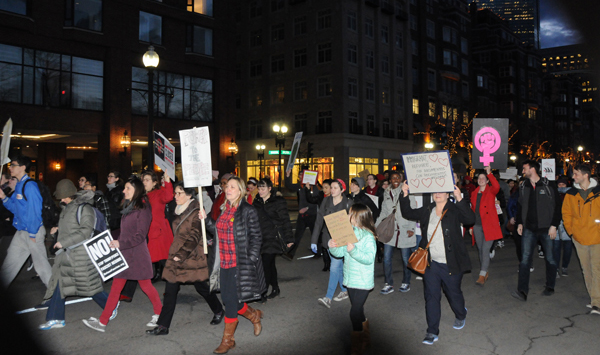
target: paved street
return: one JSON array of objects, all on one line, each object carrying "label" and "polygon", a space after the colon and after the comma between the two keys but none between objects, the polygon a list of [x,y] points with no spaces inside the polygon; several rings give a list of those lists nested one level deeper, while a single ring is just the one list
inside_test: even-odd
[{"label": "paved street", "polygon": [[[376,287],[367,300],[365,310],[371,324],[372,342],[370,354],[599,354],[600,316],[590,315],[585,305],[589,302],[576,256],[572,260],[569,277],[557,279],[556,294],[549,297],[541,295],[544,283],[544,264],[542,259],[535,257],[528,302],[521,302],[509,296],[517,282],[517,263],[513,241],[507,241],[505,248],[498,250],[491,264],[489,282],[482,288],[475,285],[476,272],[464,276],[463,289],[469,311],[465,329],[457,330],[452,329],[453,315],[445,299],[442,300],[442,316],[439,341],[432,346],[421,344],[426,328],[422,283],[413,279],[411,292],[406,293],[378,294],[383,282],[382,264],[376,264]],[[37,325],[45,322],[45,310],[17,315],[16,319],[25,322],[42,349],[48,354],[208,354],[220,344],[223,325],[209,326],[212,315],[208,307],[191,286],[183,286],[169,335],[157,337],[144,334],[153,311],[148,298],[138,289],[133,303],[121,305],[118,317],[108,325],[106,333],[95,332],[84,326],[81,319],[100,315],[101,309],[92,301],[68,305],[66,309],[66,328],[47,331],[36,330]],[[253,336],[251,323],[242,318],[235,336],[237,347],[230,354],[348,354],[350,345],[349,301],[333,302],[331,310],[319,305],[316,300],[325,294],[329,274],[321,271],[323,265],[321,259],[295,260],[291,263],[278,258],[281,297],[263,304],[252,305],[264,311],[263,332],[258,338]],[[20,311],[38,303],[45,292],[41,281],[31,279],[35,272],[23,270],[9,291],[19,296],[15,301]],[[22,354],[23,333],[7,338],[7,329],[17,325],[3,320],[3,348],[18,346]],[[297,256],[309,255],[309,239],[307,231]],[[469,248],[474,267],[478,267],[476,248]],[[397,287],[402,276],[397,267],[394,275]],[[165,286],[162,282],[155,285],[161,295]],[[400,261],[399,250],[393,259],[396,266]],[[8,310],[2,302],[3,312]]]}]

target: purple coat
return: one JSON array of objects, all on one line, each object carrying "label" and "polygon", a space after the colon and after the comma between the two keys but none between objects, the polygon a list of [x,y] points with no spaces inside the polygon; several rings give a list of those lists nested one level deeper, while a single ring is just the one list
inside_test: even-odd
[{"label": "purple coat", "polygon": [[120,246],[119,248],[129,267],[129,268],[114,276],[116,278],[131,280],[140,280],[151,279],[153,275],[152,263],[146,239],[152,219],[152,214],[149,204],[146,208],[139,210],[134,210],[121,218],[120,234],[118,238]]}]

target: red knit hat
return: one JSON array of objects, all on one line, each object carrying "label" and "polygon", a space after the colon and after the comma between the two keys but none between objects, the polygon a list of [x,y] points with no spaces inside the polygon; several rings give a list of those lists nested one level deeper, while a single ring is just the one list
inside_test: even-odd
[{"label": "red knit hat", "polygon": [[342,190],[346,190],[346,185],[342,179],[336,179],[336,181],[337,181],[341,184],[342,188]]},{"label": "red knit hat", "polygon": [[377,174],[376,177],[378,181],[382,181],[385,180],[385,176],[381,174]]}]

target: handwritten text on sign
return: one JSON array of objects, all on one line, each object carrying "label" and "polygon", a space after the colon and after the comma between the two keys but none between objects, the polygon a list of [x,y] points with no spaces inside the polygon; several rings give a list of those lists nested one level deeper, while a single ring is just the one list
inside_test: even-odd
[{"label": "handwritten text on sign", "polygon": [[324,217],[325,222],[331,237],[335,242],[339,246],[343,246],[348,244],[346,243],[356,243],[357,239],[352,226],[349,220],[348,215],[345,209],[340,211],[330,214]]},{"label": "handwritten text on sign", "polygon": [[410,193],[431,192],[449,192],[454,190],[454,182],[450,157],[447,151],[437,151],[433,152],[406,154],[402,155],[406,175],[406,179],[409,185]]},{"label": "handwritten text on sign", "polygon": [[212,175],[212,168],[209,131],[208,127],[202,127],[179,131],[181,144],[182,156],[182,172],[185,187],[211,186],[213,178]]}]

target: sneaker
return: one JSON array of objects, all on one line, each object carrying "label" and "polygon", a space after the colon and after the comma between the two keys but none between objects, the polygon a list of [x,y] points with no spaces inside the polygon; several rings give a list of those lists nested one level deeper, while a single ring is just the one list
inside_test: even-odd
[{"label": "sneaker", "polygon": [[569,275],[568,272],[567,268],[562,268],[561,270],[563,278],[564,277],[565,277]]},{"label": "sneaker", "polygon": [[587,304],[586,307],[591,309],[592,307],[592,305],[591,304]]},{"label": "sneaker", "polygon": [[119,301],[116,306],[110,318],[108,319],[112,321],[114,319],[115,319],[118,313],[118,309],[120,304],[120,301]]},{"label": "sneaker", "polygon": [[421,276],[416,276],[416,280],[423,280],[423,277]]},{"label": "sneaker", "polygon": [[403,283],[398,290],[401,292],[409,292],[410,290],[410,284]]},{"label": "sneaker", "polygon": [[511,296],[517,299],[522,301],[526,301],[527,299],[527,294],[521,291],[512,291],[511,294]]},{"label": "sneaker", "polygon": [[599,307],[593,306],[591,311],[590,314],[596,314],[600,315],[600,309],[598,308]]},{"label": "sneaker", "polygon": [[489,253],[490,255],[490,259],[493,259],[495,255],[495,250],[493,250]]},{"label": "sneaker", "polygon": [[50,300],[47,300],[33,307],[37,310],[44,310],[48,308],[50,304]]},{"label": "sneaker", "polygon": [[503,240],[499,240],[497,244],[498,249],[499,248],[503,248],[505,246],[505,242]]},{"label": "sneaker", "polygon": [[341,291],[337,296],[333,298],[333,301],[338,301],[338,302],[349,298],[348,293],[348,292]]},{"label": "sneaker", "polygon": [[543,290],[543,295],[548,296],[550,296],[554,294],[554,292],[555,292],[553,288],[545,287],[544,292]]},{"label": "sneaker", "polygon": [[534,271],[536,269],[533,267],[530,268],[530,273]]},{"label": "sneaker", "polygon": [[560,275],[558,271],[557,270],[556,277],[558,280],[560,277]]},{"label": "sneaker", "polygon": [[462,320],[456,319],[455,320],[453,326],[453,328],[459,330],[463,328],[464,328],[466,322],[466,318]]},{"label": "sneaker", "polygon": [[384,295],[390,294],[390,293],[394,292],[394,290],[393,286],[386,283],[382,289],[381,289],[380,293]]},{"label": "sneaker", "polygon": [[539,250],[538,253],[538,257],[543,259],[544,257],[545,259],[544,252],[541,250]]},{"label": "sneaker", "polygon": [[106,326],[106,325],[101,324],[99,320],[93,317],[90,317],[90,318],[86,320],[82,320],[85,325],[90,328],[100,332],[105,332]]},{"label": "sneaker", "polygon": [[63,328],[65,325],[65,321],[63,320],[50,320],[45,323],[40,325],[38,328],[41,330],[47,330],[55,328]]},{"label": "sneaker", "polygon": [[331,299],[327,298],[328,297],[318,298],[318,302],[328,308],[332,307],[331,306]]},{"label": "sneaker", "polygon": [[422,342],[427,345],[431,345],[435,342],[438,341],[438,336],[434,334],[430,333],[427,333],[426,336]]},{"label": "sneaker", "polygon": [[152,320],[145,325],[148,327],[153,327],[153,328],[158,326],[157,323],[159,316],[158,314],[154,314],[151,319]]}]

